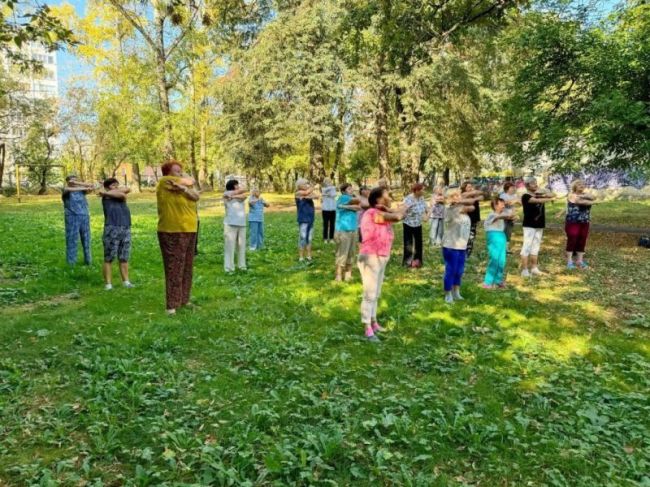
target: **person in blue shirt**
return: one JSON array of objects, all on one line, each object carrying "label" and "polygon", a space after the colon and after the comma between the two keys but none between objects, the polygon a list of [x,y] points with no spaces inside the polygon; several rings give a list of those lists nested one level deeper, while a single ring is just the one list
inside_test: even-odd
[{"label": "person in blue shirt", "polygon": [[248,219],[249,223],[250,245],[250,250],[253,251],[262,249],[264,245],[264,209],[270,206],[261,196],[259,189],[255,188],[251,192],[249,199],[249,214]]},{"label": "person in blue shirt", "polygon": [[86,194],[93,191],[94,185],[79,180],[76,175],[70,175],[66,177],[66,185],[63,190],[62,198],[64,207],[65,230],[66,246],[66,259],[68,264],[73,265],[77,263],[77,246],[80,237],[83,250],[85,264],[90,265],[92,261],[91,254],[89,212]]},{"label": "person in blue shirt", "polygon": [[346,282],[352,280],[352,268],[354,263],[356,251],[356,240],[358,224],[357,212],[361,210],[360,201],[354,198],[352,185],[348,183],[343,183],[340,187],[341,195],[338,199],[336,205],[335,235],[336,249],[336,273],[335,280],[341,282],[344,277]]},{"label": "person in blue shirt", "polygon": [[312,262],[312,246],[315,211],[314,201],[318,196],[308,180],[301,178],[296,181],[296,188],[295,199],[297,210],[297,220],[299,227],[299,261],[303,263],[305,256],[308,262]]}]

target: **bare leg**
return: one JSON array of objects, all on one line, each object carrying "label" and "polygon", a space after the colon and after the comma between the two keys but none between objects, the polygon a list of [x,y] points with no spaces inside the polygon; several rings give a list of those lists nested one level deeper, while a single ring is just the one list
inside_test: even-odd
[{"label": "bare leg", "polygon": [[522,271],[524,270],[528,270],[528,256],[521,256],[521,267]]},{"label": "bare leg", "polygon": [[128,262],[120,262],[119,265],[122,282],[127,282],[129,281],[128,268]]},{"label": "bare leg", "polygon": [[534,269],[538,267],[538,256],[536,255],[530,255],[529,257],[531,270],[532,269]]},{"label": "bare leg", "polygon": [[112,263],[110,262],[104,262],[103,265],[103,275],[105,283],[106,284],[112,284]]},{"label": "bare leg", "polygon": [[311,244],[310,244],[305,247],[307,258],[310,259],[312,258],[312,248]]}]

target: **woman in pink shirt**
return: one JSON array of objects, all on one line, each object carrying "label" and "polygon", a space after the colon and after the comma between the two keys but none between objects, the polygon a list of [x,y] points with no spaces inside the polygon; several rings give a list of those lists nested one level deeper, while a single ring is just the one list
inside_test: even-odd
[{"label": "woman in pink shirt", "polygon": [[362,241],[358,258],[358,264],[363,284],[363,296],[361,306],[361,320],[365,327],[365,337],[371,341],[379,341],[375,333],[384,331],[377,321],[377,306],[380,295],[386,268],[390,255],[392,243],[394,238],[392,224],[398,222],[404,218],[405,209],[394,212],[389,209],[392,202],[387,188],[373,188],[368,197],[369,209],[365,211],[361,220],[361,228]]}]

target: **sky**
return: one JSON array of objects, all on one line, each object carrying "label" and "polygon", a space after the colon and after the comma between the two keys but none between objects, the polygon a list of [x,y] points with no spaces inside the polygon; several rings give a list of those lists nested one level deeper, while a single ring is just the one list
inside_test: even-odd
[{"label": "sky", "polygon": [[[85,74],[89,74],[91,71],[90,67],[79,62],[78,58],[66,51],[57,51],[57,65],[59,89],[60,96],[63,96],[65,92],[70,85],[73,77]],[[68,3],[74,6],[78,15],[83,16],[85,13],[86,0],[52,0],[44,2],[51,6],[55,6]]]},{"label": "sky", "polygon": [[[57,51],[59,90],[61,97],[73,81],[74,77],[87,74],[90,74],[91,70],[90,66],[82,64],[73,55],[66,51]],[[82,16],[85,15],[86,4],[86,0],[51,0],[44,3],[53,6],[68,3],[74,6],[78,15]],[[611,10],[621,0],[600,0],[599,3],[603,11]],[[581,2],[585,0],[575,0]]]}]

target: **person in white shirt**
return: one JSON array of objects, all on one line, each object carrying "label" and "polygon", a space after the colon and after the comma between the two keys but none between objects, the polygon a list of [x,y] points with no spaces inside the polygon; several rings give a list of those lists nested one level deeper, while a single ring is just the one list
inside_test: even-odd
[{"label": "person in white shirt", "polygon": [[226,190],[223,196],[225,208],[224,227],[224,268],[226,273],[233,273],[235,270],[235,252],[237,252],[238,261],[237,266],[240,270],[246,270],[246,218],[245,201],[248,196],[246,189],[240,189],[238,180],[229,180],[226,185]]},{"label": "person in white shirt", "polygon": [[326,177],[323,181],[321,195],[322,203],[323,233],[323,239],[325,243],[334,243],[335,227],[337,203],[336,204],[337,190],[330,179]]}]

